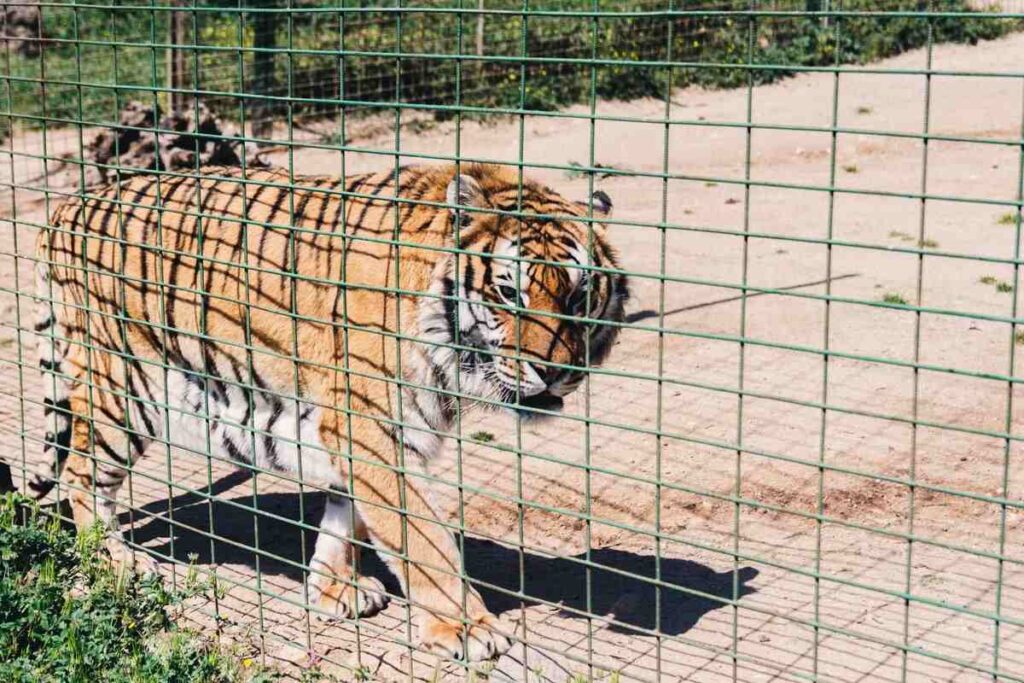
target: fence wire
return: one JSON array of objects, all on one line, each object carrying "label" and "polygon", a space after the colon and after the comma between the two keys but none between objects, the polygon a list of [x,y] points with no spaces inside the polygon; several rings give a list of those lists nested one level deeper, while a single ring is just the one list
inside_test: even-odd
[{"label": "fence wire", "polygon": [[[851,0],[681,2],[677,0],[198,1],[4,2],[1,102],[0,366],[3,454],[17,488],[29,492],[33,473],[72,442],[69,469],[46,500],[70,518],[64,497],[110,511],[134,557],[152,558],[170,583],[196,570],[215,585],[189,622],[286,677],[333,676],[340,680],[783,680],[1024,680],[1024,474],[1018,350],[1024,341],[1019,305],[1024,164],[1024,15],[1018,2]],[[437,657],[424,642],[423,615],[438,608],[417,575],[458,584],[455,654],[472,654],[478,636],[502,656]],[[444,182],[481,164],[501,165],[505,203],[473,203],[472,192],[431,194],[417,168],[440,167]],[[536,189],[580,202],[570,217],[583,237],[569,257],[527,251],[535,225],[564,226],[568,204],[537,204]],[[345,561],[375,582],[348,611],[322,601],[324,583],[353,589],[361,579],[319,566],[332,537],[355,548]],[[335,482],[317,469],[326,427],[308,428],[307,415],[336,423]],[[560,268],[579,290],[529,290],[532,276]],[[426,353],[455,360],[450,383],[417,369]],[[479,390],[481,365],[513,369],[501,392]],[[505,246],[482,249],[472,241],[480,224],[500,225]],[[619,278],[631,283],[622,316],[602,310]],[[440,427],[423,418],[425,395],[453,413]],[[363,439],[374,429],[394,440],[393,458]],[[232,450],[295,457],[291,471],[272,458],[250,462]],[[424,322],[434,309],[453,334],[440,340]],[[448,554],[423,552],[420,537],[450,539]],[[557,401],[547,388],[579,375],[579,387]],[[83,431],[85,441],[62,442],[61,418]],[[485,345],[501,319],[514,331],[494,348]],[[50,308],[78,325],[54,326],[36,312]],[[311,390],[310,377],[335,377],[334,393]],[[591,345],[611,330],[618,337],[606,357]],[[558,354],[559,335],[575,334],[580,348]],[[55,399],[65,382],[74,383],[73,409]],[[552,331],[547,354],[536,352],[540,327]],[[477,601],[502,621],[481,626]],[[425,463],[420,456],[434,441],[447,444]],[[394,498],[366,483],[395,482]],[[439,216],[448,233],[429,242]],[[58,273],[37,291],[37,272]],[[399,519],[397,538],[381,526]],[[310,304],[329,290],[337,301]]]}]

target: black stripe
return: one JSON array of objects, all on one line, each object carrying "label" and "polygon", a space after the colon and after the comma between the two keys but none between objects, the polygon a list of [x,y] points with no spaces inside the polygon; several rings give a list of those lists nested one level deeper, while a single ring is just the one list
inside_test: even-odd
[{"label": "black stripe", "polygon": [[449,340],[454,340],[457,320],[456,303],[453,298],[454,296],[454,281],[449,277],[445,276],[442,281],[442,300],[445,312],[445,317],[448,323]]},{"label": "black stripe", "polygon": [[95,445],[99,448],[112,460],[122,465],[127,465],[129,461],[114,450],[104,439],[97,436],[94,440]]},{"label": "black stripe", "polygon": [[226,434],[222,434],[222,446],[227,452],[230,458],[242,463],[247,463],[248,461],[244,456],[235,443]]},{"label": "black stripe", "polygon": [[273,427],[284,412],[284,405],[281,399],[272,395],[271,400],[273,411],[264,428],[263,443],[265,454],[268,460],[273,467],[278,465],[277,457],[276,443],[272,435]]},{"label": "black stripe", "polygon": [[43,398],[44,414],[50,414],[56,411],[64,413],[70,413],[70,401],[68,397],[63,397],[56,400],[56,401],[48,397]]}]

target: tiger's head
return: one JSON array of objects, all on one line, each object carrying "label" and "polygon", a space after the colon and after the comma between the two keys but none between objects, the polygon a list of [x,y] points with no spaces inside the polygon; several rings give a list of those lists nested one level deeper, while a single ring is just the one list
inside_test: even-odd
[{"label": "tiger's head", "polygon": [[588,366],[604,361],[618,333],[622,319],[629,289],[601,220],[611,216],[612,202],[604,192],[595,192],[590,202],[569,201],[546,186],[521,178],[515,170],[485,165],[464,166],[462,175],[449,174],[445,198],[458,251],[445,257],[435,271],[433,290],[442,304],[420,321],[422,330],[445,345],[432,348],[433,363],[453,386],[457,371],[459,392],[502,405],[526,416],[562,409],[563,399],[582,383]]}]

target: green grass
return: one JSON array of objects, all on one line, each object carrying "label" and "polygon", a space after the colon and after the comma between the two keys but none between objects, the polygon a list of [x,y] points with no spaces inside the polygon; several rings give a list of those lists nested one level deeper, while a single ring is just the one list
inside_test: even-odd
[{"label": "green grass", "polygon": [[1014,334],[1015,343],[1018,345],[1024,345],[1024,330],[1019,330]]},{"label": "green grass", "polygon": [[222,683],[245,680],[270,680],[273,676],[254,667],[244,674],[237,658],[215,646],[209,639],[174,624],[173,618],[185,601],[207,589],[191,572],[180,591],[169,590],[158,577],[141,579],[132,574],[115,574],[99,553],[103,538],[101,529],[77,537],[23,499],[8,494],[0,499],[0,680],[10,683],[45,681],[102,681],[106,683],[201,683]]},{"label": "green grass", "polygon": [[882,300],[884,302],[890,304],[907,305],[907,301],[901,294],[889,292],[884,294]]},{"label": "green grass", "polygon": [[998,217],[996,221],[998,225],[1011,226],[1016,226],[1017,222],[1017,212],[1006,212]]},{"label": "green grass", "polygon": [[854,174],[858,173],[860,169],[859,169],[858,165],[854,164],[850,164],[842,166],[843,171],[850,174]]},{"label": "green grass", "polygon": [[1014,291],[1014,286],[1008,282],[1000,280],[993,276],[982,276],[979,280],[980,283],[985,285],[994,286],[996,291],[1002,293],[1006,293]]},{"label": "green grass", "polygon": [[[343,14],[346,51],[372,53],[338,58],[341,13],[303,12],[301,7],[275,27],[278,53],[273,56],[269,92],[312,101],[294,101],[292,113],[337,113],[340,94],[353,103],[391,103],[400,90],[400,101],[431,105],[439,119],[451,118],[457,92],[464,106],[549,110],[588,100],[591,94],[608,99],[662,98],[668,86],[726,88],[777,81],[812,66],[871,62],[934,42],[971,43],[996,38],[1020,27],[1018,20],[986,17],[847,16],[842,19],[841,29],[812,15],[758,17],[755,24],[728,16],[683,14],[670,20],[656,14],[607,15],[596,28],[587,16],[521,18],[515,15],[485,17],[485,54],[505,58],[524,53],[550,61],[472,60],[463,63],[429,56],[455,53],[461,20],[464,35],[475,28],[475,21],[455,14],[406,12],[401,15],[402,44],[398,44],[397,14],[371,11]],[[154,100],[152,89],[166,85],[166,50],[147,47],[151,35],[165,39],[169,14],[127,4],[114,11],[73,6],[71,0],[46,7],[46,35],[53,40],[38,58],[11,55],[10,74],[21,78],[0,93],[0,111],[109,123],[126,99]],[[238,120],[241,100],[232,93],[261,91],[254,79],[255,53],[200,49],[186,57],[188,71],[200,66],[199,88],[226,94],[207,98],[206,103],[225,119]],[[253,21],[240,22],[241,13],[227,4],[222,11],[205,11],[196,15],[196,44],[215,48],[254,47]],[[651,8],[637,0],[606,0],[600,8],[611,12]],[[592,0],[562,0],[555,6],[565,12],[593,9]],[[876,0],[845,0],[843,11],[876,10]],[[519,0],[488,0],[487,9],[517,11],[523,6]],[[670,58],[710,67],[666,69],[657,64]],[[945,0],[940,7],[948,13],[968,9],[970,0]],[[886,9],[919,11],[917,0],[896,0]],[[577,59],[592,54],[609,62],[596,68]],[[422,0],[417,7],[451,7],[449,0]],[[289,25],[294,53],[285,54]],[[389,53],[403,52],[400,70]],[[45,74],[49,83],[45,89],[33,81]],[[784,68],[758,69],[756,64],[780,65]],[[358,114],[361,106],[351,103],[346,110]],[[474,46],[464,43],[462,50],[472,55]],[[75,37],[97,44],[73,44]],[[102,43],[117,40],[117,48]]]},{"label": "green grass", "polygon": [[470,438],[479,442],[484,443],[490,443],[494,441],[495,437],[492,433],[485,431],[478,431],[470,435]]},{"label": "green grass", "polygon": [[923,248],[937,248],[940,244],[935,240],[927,238],[918,240],[908,232],[894,230],[889,232],[889,237],[905,242],[916,242],[918,247]]}]

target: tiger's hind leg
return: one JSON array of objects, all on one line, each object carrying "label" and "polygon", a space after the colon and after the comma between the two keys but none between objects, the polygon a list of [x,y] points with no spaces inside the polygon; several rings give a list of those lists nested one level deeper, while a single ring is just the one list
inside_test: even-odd
[{"label": "tiger's hind leg", "polygon": [[[95,381],[91,397],[86,383],[76,386],[70,397],[71,417],[70,453],[64,468],[64,478],[68,485],[68,496],[75,524],[79,531],[87,530],[98,522],[107,530],[104,545],[113,564],[119,568],[132,569],[140,573],[155,573],[158,565],[151,557],[128,546],[121,532],[116,509],[117,495],[131,467],[143,454],[149,442],[144,424],[125,424],[125,399],[102,387],[100,381]],[[95,380],[100,380],[104,374],[94,374]]]},{"label": "tiger's hind leg", "polygon": [[389,600],[383,584],[377,578],[360,575],[356,563],[360,548],[352,540],[365,541],[369,538],[366,527],[353,507],[350,500],[340,495],[329,494],[317,538],[314,555],[310,563],[310,602],[330,615],[344,619],[373,616],[385,608]]}]

